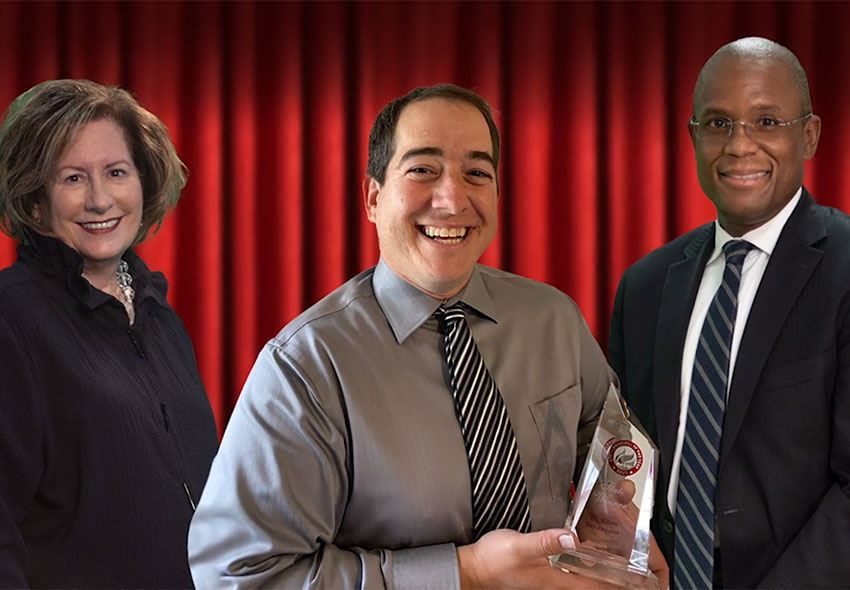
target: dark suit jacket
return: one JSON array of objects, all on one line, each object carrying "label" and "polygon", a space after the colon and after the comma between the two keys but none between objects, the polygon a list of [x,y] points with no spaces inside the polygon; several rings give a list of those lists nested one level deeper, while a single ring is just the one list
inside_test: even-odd
[{"label": "dark suit jacket", "polygon": [[[817,205],[806,189],[783,230],[767,266],[744,330],[730,389],[724,423],[716,497],[723,580],[726,588],[775,587],[850,587],[850,217],[838,210]],[[610,362],[620,378],[624,396],[659,446],[661,453],[653,531],[673,569],[673,524],[666,497],[678,425],[682,352],[690,315],[708,256],[713,249],[714,223],[693,230],[644,257],[624,273],[616,295],[609,345]]]}]

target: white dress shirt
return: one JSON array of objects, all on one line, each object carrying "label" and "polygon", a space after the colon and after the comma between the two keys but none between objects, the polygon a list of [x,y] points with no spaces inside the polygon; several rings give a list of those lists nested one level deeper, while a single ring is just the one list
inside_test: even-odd
[{"label": "white dress shirt", "polygon": [[[684,438],[693,368],[698,341],[709,306],[722,281],[725,264],[725,257],[722,250],[723,245],[734,238],[715,220],[715,245],[706,265],[691,315],[683,351],[681,382],[681,403],[676,447],[673,458],[668,494],[668,502],[672,515],[676,513],[679,472]],[[787,221],[799,201],[802,192],[801,188],[779,213],[766,223],[740,237],[756,246],[747,255],[744,261],[738,296],[738,301],[730,354],[729,378],[727,382],[727,396],[732,381],[738,350],[754,299],[772,252]]]}]

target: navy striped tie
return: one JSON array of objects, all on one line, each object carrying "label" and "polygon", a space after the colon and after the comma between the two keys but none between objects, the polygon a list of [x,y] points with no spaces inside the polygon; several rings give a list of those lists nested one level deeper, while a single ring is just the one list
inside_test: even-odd
[{"label": "navy striped tie", "polygon": [[715,490],[727,389],[730,353],[743,261],[753,245],[742,240],[732,240],[723,245],[726,264],[722,281],[710,305],[701,332],[695,356],[684,442],[682,451],[678,490],[674,556],[674,586],[678,589],[711,588],[713,577],[715,520],[714,516]]},{"label": "navy striped tie", "polygon": [[452,391],[469,461],[472,490],[473,535],[476,540],[491,530],[508,528],[527,533],[530,529],[530,517],[524,476],[515,437],[502,397],[482,359],[466,320],[462,302],[446,308],[442,306],[434,312],[441,326]]}]

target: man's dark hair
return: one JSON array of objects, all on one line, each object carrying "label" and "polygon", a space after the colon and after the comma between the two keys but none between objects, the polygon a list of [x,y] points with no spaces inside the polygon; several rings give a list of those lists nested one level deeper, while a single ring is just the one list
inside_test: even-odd
[{"label": "man's dark hair", "polygon": [[497,173],[500,153],[500,137],[489,103],[479,95],[467,89],[451,84],[439,84],[434,86],[418,87],[388,103],[377,116],[370,131],[366,174],[375,179],[382,185],[385,181],[387,167],[395,151],[395,131],[401,113],[405,107],[415,102],[438,98],[467,103],[477,108],[485,118],[490,132],[494,167]]}]

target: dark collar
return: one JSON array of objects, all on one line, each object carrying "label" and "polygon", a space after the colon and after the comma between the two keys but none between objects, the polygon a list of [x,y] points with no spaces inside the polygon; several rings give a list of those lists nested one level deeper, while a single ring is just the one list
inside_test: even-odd
[{"label": "dark collar", "polygon": [[[75,250],[56,238],[30,233],[27,244],[20,244],[17,249],[18,258],[33,268],[46,278],[64,285],[73,297],[92,310],[112,299],[110,295],[94,287],[82,276],[83,268],[83,257]],[[167,281],[162,273],[150,271],[142,259],[130,247],[122,257],[128,264],[130,273],[134,279],[133,286],[136,292],[135,300],[138,305],[147,299],[167,309]]]}]

